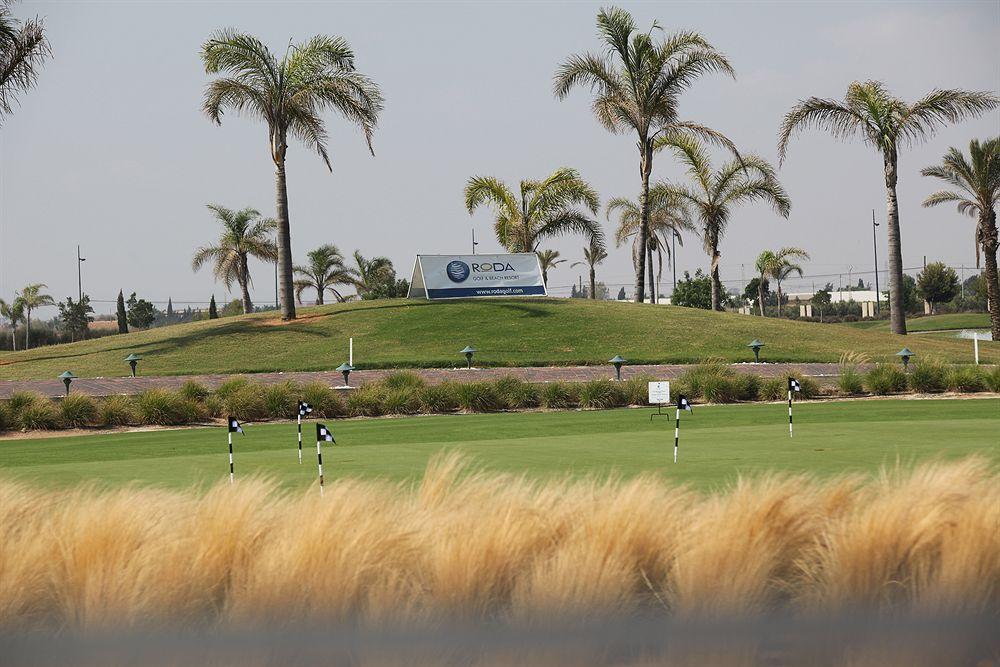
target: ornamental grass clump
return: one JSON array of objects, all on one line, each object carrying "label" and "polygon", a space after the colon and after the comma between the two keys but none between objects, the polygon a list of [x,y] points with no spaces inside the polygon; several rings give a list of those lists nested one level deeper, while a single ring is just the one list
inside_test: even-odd
[{"label": "ornamental grass clump", "polygon": [[9,419],[14,427],[26,430],[51,430],[63,428],[65,425],[60,411],[52,400],[36,392],[26,392],[20,391],[12,394],[8,402]]},{"label": "ornamental grass clump", "polygon": [[626,405],[640,406],[648,404],[648,383],[656,380],[650,375],[643,374],[628,379],[622,383],[621,388],[624,400]]},{"label": "ornamental grass clump", "polygon": [[460,409],[469,412],[493,412],[503,408],[503,401],[494,384],[489,382],[471,382],[456,385],[456,394]]},{"label": "ornamental grass clump", "polygon": [[178,392],[154,388],[138,394],[135,399],[135,408],[139,423],[146,425],[181,425],[194,423],[200,420],[202,414],[197,403],[185,398]]},{"label": "ornamental grass clump", "polygon": [[62,399],[59,403],[59,408],[63,423],[70,428],[82,428],[95,425],[98,421],[99,413],[97,402],[90,396],[83,394],[71,394]]},{"label": "ornamental grass clump", "polygon": [[575,408],[579,406],[580,397],[578,385],[561,382],[554,382],[544,384],[541,391],[541,406],[548,409],[564,409]]},{"label": "ornamental grass clump", "polygon": [[418,395],[423,411],[430,413],[444,414],[454,412],[459,409],[459,400],[455,384],[451,382],[445,382],[438,385],[433,385],[427,386],[418,391]]},{"label": "ornamental grass clump", "polygon": [[188,400],[200,402],[205,400],[211,393],[207,387],[202,384],[192,380],[187,380],[179,390],[179,394]]},{"label": "ornamental grass clump", "polygon": [[270,416],[264,398],[266,390],[264,386],[256,383],[243,383],[230,388],[223,394],[216,394],[222,400],[226,417],[233,417],[240,421],[248,422],[266,420]]},{"label": "ornamental grass clump", "polygon": [[946,365],[936,360],[926,359],[915,364],[909,378],[909,385],[912,390],[922,393],[940,393],[948,390],[949,369]]},{"label": "ornamental grass clump", "polygon": [[376,417],[384,414],[383,402],[384,390],[377,385],[366,385],[349,391],[346,402],[346,413],[353,417]]},{"label": "ornamental grass clump", "polygon": [[380,381],[379,384],[386,389],[393,390],[418,390],[426,386],[426,382],[418,375],[411,371],[400,371],[389,375]]},{"label": "ornamental grass clump", "polygon": [[1000,393],[1000,365],[998,365],[989,370],[984,371],[984,380],[989,391]]},{"label": "ornamental grass clump", "polygon": [[382,387],[382,399],[381,403],[384,414],[391,415],[410,415],[417,414],[421,411],[422,405],[419,392],[410,387],[395,388],[395,389]]},{"label": "ornamental grass clump", "polygon": [[580,407],[587,409],[605,409],[625,406],[626,402],[621,382],[600,379],[586,382],[580,387],[579,400]]},{"label": "ornamental grass clump", "polygon": [[313,408],[312,417],[333,418],[343,416],[347,413],[345,403],[337,391],[320,382],[312,382],[301,387],[299,391],[300,398]]},{"label": "ornamental grass clump", "polygon": [[133,400],[130,396],[122,395],[113,395],[104,398],[98,405],[98,424],[115,427],[135,425],[138,419]]},{"label": "ornamental grass clump", "polygon": [[293,419],[297,413],[299,391],[291,382],[262,385],[261,396],[264,411],[267,417],[273,419]]},{"label": "ornamental grass clump", "polygon": [[497,393],[502,402],[502,409],[511,410],[516,410],[536,408],[540,405],[540,392],[534,384],[509,376],[496,379],[493,383]]},{"label": "ornamental grass clump", "polygon": [[975,366],[952,365],[948,370],[947,377],[948,388],[952,391],[970,393],[985,391],[987,388],[986,378],[979,368]]},{"label": "ornamental grass clump", "polygon": [[864,375],[864,387],[871,393],[877,395],[885,395],[904,392],[907,388],[907,377],[903,369],[894,364],[878,363]]}]

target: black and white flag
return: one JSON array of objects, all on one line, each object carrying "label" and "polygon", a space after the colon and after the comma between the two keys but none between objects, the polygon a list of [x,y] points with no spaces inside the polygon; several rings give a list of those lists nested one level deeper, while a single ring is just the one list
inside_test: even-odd
[{"label": "black and white flag", "polygon": [[801,392],[801,385],[799,381],[795,378],[789,377],[788,380],[788,387],[789,391]]},{"label": "black and white flag", "polygon": [[685,410],[692,411],[692,406],[690,402],[685,395],[679,395],[678,398],[677,408]]},{"label": "black and white flag", "polygon": [[228,429],[229,433],[236,433],[245,434],[241,426],[238,421],[234,418],[230,417],[228,420]]},{"label": "black and white flag", "polygon": [[317,423],[317,441],[335,442],[333,434],[329,431],[325,425]]},{"label": "black and white flag", "polygon": [[312,407],[307,403],[303,401],[299,401],[298,406],[298,412],[299,416],[305,416],[309,414],[313,411]]}]

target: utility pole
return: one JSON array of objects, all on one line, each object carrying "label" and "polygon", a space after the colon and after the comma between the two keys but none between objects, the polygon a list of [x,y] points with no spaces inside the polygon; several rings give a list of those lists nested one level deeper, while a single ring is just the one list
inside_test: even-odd
[{"label": "utility pole", "polygon": [[673,272],[673,291],[676,291],[677,278],[676,257],[676,243],[677,233],[674,229],[671,239],[672,245],[671,260]]},{"label": "utility pole", "polygon": [[881,312],[878,270],[877,241],[877,235],[876,230],[879,225],[876,221],[875,216],[875,211],[873,208],[872,213],[873,235],[874,267],[875,271],[876,310],[877,315]]},{"label": "utility pole", "polygon": [[82,258],[81,255],[80,247],[78,244],[77,249],[78,277],[78,302],[82,301],[82,262],[86,261],[86,258]]}]

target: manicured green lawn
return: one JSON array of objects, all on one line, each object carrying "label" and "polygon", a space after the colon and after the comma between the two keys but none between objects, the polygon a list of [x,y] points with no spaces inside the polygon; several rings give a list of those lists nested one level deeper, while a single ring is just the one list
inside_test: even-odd
[{"label": "manicured green lawn", "polygon": [[[905,344],[917,352],[956,362],[969,363],[968,346],[957,340],[912,340],[880,331],[865,331],[845,326],[791,321],[678,307],[575,299],[508,299],[428,303],[398,299],[360,302],[301,309],[299,320],[284,324],[268,313],[192,323],[9,354],[0,358],[0,379],[51,379],[68,369],[80,377],[121,376],[128,372],[124,359],[131,351],[142,355],[140,374],[167,375],[333,369],[347,358],[348,338],[355,337],[355,363],[359,368],[452,366],[465,362],[459,350],[470,344],[478,349],[476,364],[486,366],[515,366],[601,364],[618,353],[634,363],[689,363],[711,358],[745,362],[753,358],[745,344],[757,337],[765,342],[764,361],[838,361],[844,352],[863,352],[875,359],[888,359]],[[982,360],[1000,362],[1000,343],[988,343],[981,347]]]},{"label": "manicured green lawn", "polygon": [[[329,484],[344,476],[418,480],[431,456],[441,451],[461,450],[485,468],[543,476],[620,474],[626,476],[648,472],[709,489],[734,479],[736,475],[772,469],[827,474],[849,471],[872,472],[883,464],[906,463],[937,456],[955,457],[978,453],[1000,462],[1000,398],[960,400],[878,400],[802,403],[795,410],[796,435],[788,438],[786,404],[756,404],[702,407],[682,416],[680,463],[672,464],[673,416],[650,421],[648,408],[602,411],[437,416],[329,422],[339,443],[323,448],[324,468]],[[46,485],[65,485],[88,481],[112,485],[135,483],[176,487],[217,482],[228,477],[226,430],[221,427],[171,431],[0,441],[0,476],[23,478]],[[295,424],[247,425],[245,436],[236,436],[236,476],[271,475],[290,487],[303,487],[316,482],[315,427],[310,421],[304,425],[304,464],[297,464]]]},{"label": "manicured green lawn", "polygon": [[[989,329],[990,322],[988,313],[956,313],[937,315],[907,318],[907,330],[911,332],[932,331],[954,329]],[[889,320],[870,320],[851,323],[847,323],[846,326],[873,331],[890,331],[890,324]]]}]

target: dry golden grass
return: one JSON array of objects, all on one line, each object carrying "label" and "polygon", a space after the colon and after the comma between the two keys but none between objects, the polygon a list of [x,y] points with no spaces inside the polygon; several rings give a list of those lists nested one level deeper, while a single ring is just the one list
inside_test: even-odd
[{"label": "dry golden grass", "polygon": [[883,612],[994,614],[1000,611],[1000,474],[982,459],[926,464],[912,470],[890,470],[873,480],[847,476],[826,481],[777,474],[739,482],[726,492],[707,496],[648,477],[624,481],[538,481],[473,471],[459,458],[447,457],[436,460],[417,489],[379,482],[340,481],[319,493],[284,493],[265,479],[218,485],[205,494],[144,489],[47,491],[12,481],[0,482],[0,627],[16,631],[56,627],[81,630],[173,624],[194,628],[248,624],[289,625],[305,620],[416,623],[448,618],[522,621],[557,615],[659,613],[691,617],[774,612],[836,612],[861,606]]}]

